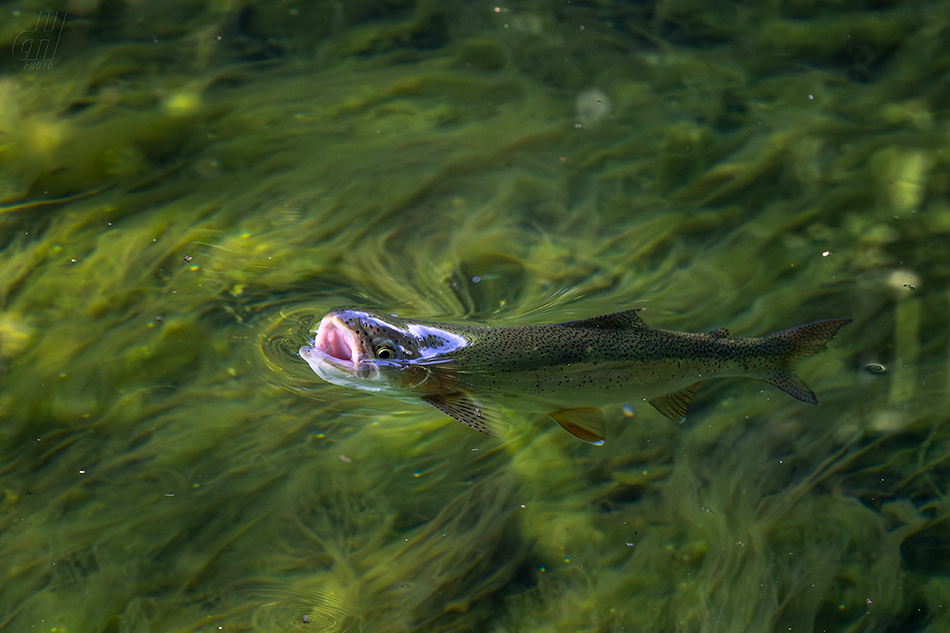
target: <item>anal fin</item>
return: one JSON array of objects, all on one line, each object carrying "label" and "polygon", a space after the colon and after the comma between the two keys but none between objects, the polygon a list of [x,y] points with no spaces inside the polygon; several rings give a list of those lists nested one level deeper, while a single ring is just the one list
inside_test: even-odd
[{"label": "anal fin", "polygon": [[421,398],[426,402],[458,421],[475,430],[493,437],[504,435],[505,425],[503,414],[495,408],[476,401],[464,392],[459,391],[454,393],[429,396]]},{"label": "anal fin", "polygon": [[691,400],[702,381],[699,381],[679,391],[650,399],[649,403],[653,406],[666,417],[675,422],[684,422],[688,406]]},{"label": "anal fin", "polygon": [[599,409],[591,407],[582,407],[578,408],[563,409],[547,414],[571,435],[586,442],[596,445],[603,445],[605,441],[605,420],[603,414]]}]

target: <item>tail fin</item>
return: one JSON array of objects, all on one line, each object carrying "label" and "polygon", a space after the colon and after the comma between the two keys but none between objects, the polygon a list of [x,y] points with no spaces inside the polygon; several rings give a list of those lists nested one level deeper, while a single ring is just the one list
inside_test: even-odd
[{"label": "tail fin", "polygon": [[815,395],[801,378],[794,372],[794,363],[799,359],[816,354],[826,349],[827,344],[844,324],[850,323],[852,319],[828,319],[769,334],[762,338],[774,345],[779,358],[777,366],[763,373],[762,379],[801,401],[816,405],[818,401]]}]

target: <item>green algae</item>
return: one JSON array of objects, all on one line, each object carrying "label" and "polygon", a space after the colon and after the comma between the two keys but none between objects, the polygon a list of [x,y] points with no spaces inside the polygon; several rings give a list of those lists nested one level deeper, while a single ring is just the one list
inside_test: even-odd
[{"label": "green algae", "polygon": [[[670,2],[458,6],[429,2],[198,5],[184,0],[145,6],[90,2],[68,27],[52,68],[28,69],[3,60],[0,94],[0,629],[66,631],[604,631],[943,630],[947,621],[948,476],[946,239],[948,231],[944,32],[930,20],[945,4],[792,2],[773,4]],[[565,320],[638,305],[655,327],[756,335],[824,317],[854,317],[830,351],[801,363],[822,404],[816,410],[751,381],[723,381],[700,389],[685,425],[673,425],[634,402],[634,417],[610,410],[607,446],[595,449],[533,419],[516,420],[503,441],[475,435],[432,410],[322,384],[294,354],[324,311],[347,303],[421,317],[517,323]],[[38,7],[24,6],[0,31],[6,47],[34,23]],[[606,98],[596,120],[579,112],[578,97],[594,88]]]}]

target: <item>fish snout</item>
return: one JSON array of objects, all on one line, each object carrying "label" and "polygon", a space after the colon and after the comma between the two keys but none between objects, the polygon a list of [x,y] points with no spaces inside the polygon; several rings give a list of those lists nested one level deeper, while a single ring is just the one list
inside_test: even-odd
[{"label": "fish snout", "polygon": [[[315,351],[334,364],[356,372],[360,365],[361,347],[356,333],[345,325],[337,316],[332,314],[324,317],[318,327],[312,347],[307,347],[307,353],[313,357]],[[305,346],[301,348],[301,356],[308,360],[304,355]]]}]

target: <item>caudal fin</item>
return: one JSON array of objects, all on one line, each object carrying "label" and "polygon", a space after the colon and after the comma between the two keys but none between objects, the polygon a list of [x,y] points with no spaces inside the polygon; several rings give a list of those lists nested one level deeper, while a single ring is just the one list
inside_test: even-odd
[{"label": "caudal fin", "polygon": [[794,371],[794,364],[799,359],[816,354],[826,349],[827,343],[832,340],[840,328],[852,319],[829,319],[803,325],[768,335],[762,338],[776,346],[778,361],[776,366],[763,373],[762,379],[801,401],[817,405],[818,401],[815,395],[807,385]]}]

